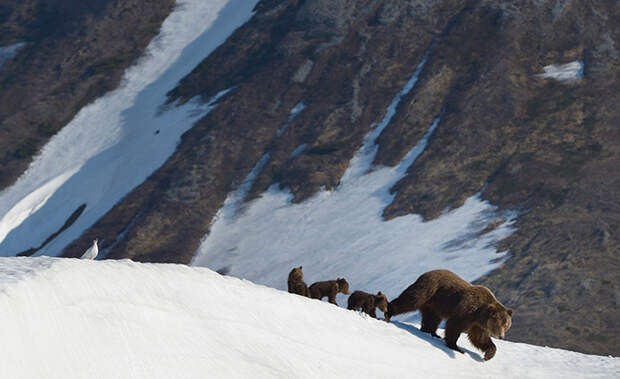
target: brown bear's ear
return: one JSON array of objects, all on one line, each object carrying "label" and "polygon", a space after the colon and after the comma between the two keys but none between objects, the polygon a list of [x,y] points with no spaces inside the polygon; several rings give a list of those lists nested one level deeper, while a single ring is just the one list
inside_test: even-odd
[{"label": "brown bear's ear", "polygon": [[377,296],[381,296],[382,294],[380,290],[377,294]]},{"label": "brown bear's ear", "polygon": [[509,308],[508,307],[507,311],[510,316],[512,316],[514,311],[513,309]]}]

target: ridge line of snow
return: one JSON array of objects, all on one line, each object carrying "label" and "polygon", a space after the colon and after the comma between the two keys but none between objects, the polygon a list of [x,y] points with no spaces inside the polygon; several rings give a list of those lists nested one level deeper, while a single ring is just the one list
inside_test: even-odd
[{"label": "ridge line of snow", "polygon": [[[36,258],[0,258],[0,338],[4,347],[0,372],[1,378],[150,378],[258,377],[309,378],[344,377],[367,378],[385,377],[522,378],[616,378],[620,370],[620,359],[579,353],[500,340],[496,340],[497,354],[492,360],[482,363],[480,352],[472,346],[464,335],[457,341],[467,354],[458,354],[446,347],[444,342],[419,331],[419,326],[397,322],[389,324],[333,305],[280,291],[235,278],[222,276],[208,269],[172,264],[146,264],[123,260],[90,261],[40,257]],[[24,277],[18,283],[13,279],[19,275]]]}]

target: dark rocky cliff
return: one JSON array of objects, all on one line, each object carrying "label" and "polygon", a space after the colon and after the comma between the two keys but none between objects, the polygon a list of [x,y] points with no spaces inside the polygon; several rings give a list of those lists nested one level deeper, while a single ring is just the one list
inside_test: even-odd
[{"label": "dark rocky cliff", "polygon": [[[183,102],[200,95],[207,100],[223,89],[232,88],[215,109],[184,135],[176,153],[156,172],[64,251],[66,256],[79,256],[96,236],[110,258],[130,258],[143,261],[189,262],[229,191],[237,187],[265,152],[271,155],[248,195],[256,198],[273,182],[290,188],[299,203],[322,187],[334,188],[373,123],[379,121],[392,100],[425,56],[427,60],[416,88],[403,100],[389,126],[378,139],[377,165],[395,165],[420,139],[438,114],[442,119],[426,150],[393,189],[397,196],[384,213],[386,219],[413,212],[431,220],[477,193],[502,208],[518,211],[517,232],[499,246],[510,251],[510,259],[500,268],[479,280],[517,311],[508,339],[595,353],[620,355],[618,310],[620,269],[620,139],[619,84],[620,8],[615,1],[539,0],[534,1],[266,0],[258,4],[255,16],[189,74],[169,95],[171,102]],[[583,60],[585,77],[571,83],[538,77],[545,65]],[[290,111],[301,102],[305,110],[289,122]],[[302,144],[308,145],[299,156],[290,156]]]}]

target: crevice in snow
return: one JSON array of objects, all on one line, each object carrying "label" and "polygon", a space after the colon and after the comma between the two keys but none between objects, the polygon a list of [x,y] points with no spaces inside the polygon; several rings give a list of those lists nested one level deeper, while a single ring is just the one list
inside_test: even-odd
[{"label": "crevice in snow", "polygon": [[82,204],[74,211],[70,215],[62,226],[55,232],[47,238],[43,242],[42,244],[35,248],[31,248],[22,252],[18,253],[17,256],[31,256],[44,247],[55,238],[65,230],[71,226],[80,216],[86,208],[86,204]]}]

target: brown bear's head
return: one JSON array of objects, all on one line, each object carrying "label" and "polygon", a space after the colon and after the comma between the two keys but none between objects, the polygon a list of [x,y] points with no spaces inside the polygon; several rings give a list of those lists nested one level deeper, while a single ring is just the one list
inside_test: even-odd
[{"label": "brown bear's head", "polygon": [[387,298],[383,293],[379,291],[375,297],[375,303],[376,307],[380,309],[383,313],[387,313],[388,309],[388,303]]},{"label": "brown bear's head", "polygon": [[491,335],[496,338],[504,338],[506,332],[511,326],[511,319],[513,312],[513,310],[509,308],[505,308],[502,304],[495,304],[487,305],[482,311],[485,322],[484,323],[486,328]]},{"label": "brown bear's head", "polygon": [[349,294],[349,285],[347,281],[343,278],[338,278],[337,281],[338,287],[338,291],[344,294]]},{"label": "brown bear's head", "polygon": [[303,281],[303,277],[302,266],[298,266],[300,267],[293,268],[291,272],[289,274],[289,280],[292,281]]}]

